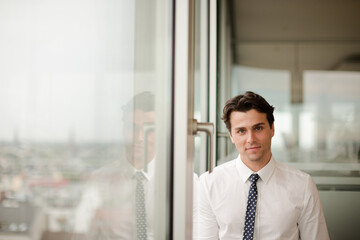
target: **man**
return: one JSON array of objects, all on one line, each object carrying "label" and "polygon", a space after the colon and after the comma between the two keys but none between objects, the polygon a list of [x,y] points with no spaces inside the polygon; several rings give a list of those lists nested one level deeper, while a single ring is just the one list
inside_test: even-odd
[{"label": "man", "polygon": [[154,178],[155,136],[153,126],[155,122],[154,95],[148,92],[144,92],[134,96],[134,98],[125,105],[123,109],[124,135],[124,156],[114,163],[105,166],[92,173],[88,182],[81,201],[77,209],[76,222],[76,232],[85,234],[85,239],[89,240],[98,239],[153,239],[152,223],[153,211]]},{"label": "man", "polygon": [[239,154],[238,158],[217,167],[210,173],[204,173],[199,179],[199,200],[198,204],[199,218],[199,227],[198,231],[200,239],[255,239],[268,240],[273,239],[296,240],[300,239],[311,240],[320,240],[329,239],[327,228],[318,192],[315,184],[309,175],[276,161],[272,155],[271,148],[271,141],[275,131],[273,114],[274,108],[261,96],[252,92],[247,92],[228,100],[223,110],[223,119],[229,132],[231,140],[235,145]]}]

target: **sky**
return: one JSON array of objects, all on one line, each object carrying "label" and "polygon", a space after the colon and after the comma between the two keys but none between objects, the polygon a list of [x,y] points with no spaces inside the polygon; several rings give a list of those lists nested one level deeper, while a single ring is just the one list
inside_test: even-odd
[{"label": "sky", "polygon": [[0,126],[0,141],[7,140],[13,140],[15,134],[21,140],[52,141],[67,141],[70,136],[80,141],[111,141],[121,139],[122,135],[121,123],[122,115],[121,108],[130,98],[134,92],[134,51],[135,5],[133,1],[77,0],[57,0],[53,1],[43,0],[20,0],[12,1],[0,0],[0,111],[1,115]]}]

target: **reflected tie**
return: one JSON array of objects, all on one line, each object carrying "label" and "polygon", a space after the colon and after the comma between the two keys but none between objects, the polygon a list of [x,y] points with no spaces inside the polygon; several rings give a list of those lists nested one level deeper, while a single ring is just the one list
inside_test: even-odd
[{"label": "reflected tie", "polygon": [[135,204],[136,210],[136,223],[137,239],[140,240],[146,240],[147,238],[147,234],[146,213],[145,205],[144,186],[145,175],[141,172],[136,172],[135,177],[137,181],[136,188]]},{"label": "reflected tie", "polygon": [[257,195],[257,188],[256,183],[259,178],[259,174],[252,174],[250,177],[251,182],[251,186],[250,186],[247,204],[246,214],[244,227],[243,240],[252,240],[253,238],[254,231],[255,215],[256,211]]}]

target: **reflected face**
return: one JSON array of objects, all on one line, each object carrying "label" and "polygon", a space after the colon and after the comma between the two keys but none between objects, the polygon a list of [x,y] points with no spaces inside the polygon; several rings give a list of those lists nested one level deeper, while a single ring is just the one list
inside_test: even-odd
[{"label": "reflected face", "polygon": [[[135,110],[135,112],[125,117],[124,130],[126,142],[126,155],[128,160],[135,168],[139,169],[143,168],[143,164],[144,148],[145,137],[144,126],[153,126],[155,123],[155,112],[145,112],[142,110]],[[147,162],[150,162],[154,158],[155,152],[155,134],[153,130],[148,132],[147,137]]]},{"label": "reflected face", "polygon": [[261,113],[253,109],[246,112],[235,111],[231,113],[230,118],[231,127],[230,136],[232,141],[235,145],[240,155],[242,160],[248,167],[254,171],[258,171],[268,163],[271,157],[271,140],[274,135],[274,123],[271,129],[267,119],[265,113]]}]

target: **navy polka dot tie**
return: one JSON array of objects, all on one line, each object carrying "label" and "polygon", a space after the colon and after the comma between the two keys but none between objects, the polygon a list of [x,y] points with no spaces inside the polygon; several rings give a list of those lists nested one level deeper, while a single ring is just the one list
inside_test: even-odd
[{"label": "navy polka dot tie", "polygon": [[252,174],[250,177],[251,185],[249,191],[248,199],[247,204],[246,214],[244,227],[243,240],[252,240],[253,238],[254,231],[255,215],[256,211],[257,195],[257,188],[256,183],[259,178],[259,174]]},{"label": "navy polka dot tie", "polygon": [[135,177],[137,181],[136,188],[135,204],[136,210],[136,225],[137,239],[140,240],[146,240],[147,238],[147,232],[146,215],[145,202],[144,189],[144,185],[143,181],[145,180],[145,177],[142,172],[136,172]]}]

